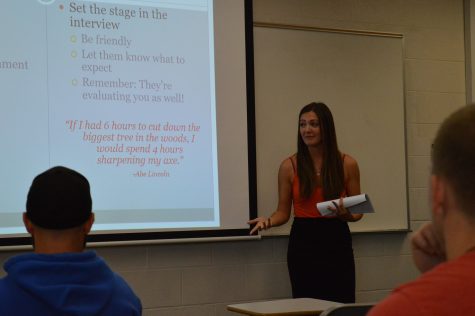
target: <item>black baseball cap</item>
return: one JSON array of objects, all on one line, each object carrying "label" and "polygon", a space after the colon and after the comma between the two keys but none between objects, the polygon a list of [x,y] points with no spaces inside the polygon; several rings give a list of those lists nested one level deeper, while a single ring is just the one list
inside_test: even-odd
[{"label": "black baseball cap", "polygon": [[85,223],[89,218],[92,212],[92,202],[89,182],[83,175],[76,171],[62,166],[56,166],[40,174],[34,178],[28,193],[26,205],[26,213],[28,218],[37,226],[47,229],[59,230],[77,227]]}]

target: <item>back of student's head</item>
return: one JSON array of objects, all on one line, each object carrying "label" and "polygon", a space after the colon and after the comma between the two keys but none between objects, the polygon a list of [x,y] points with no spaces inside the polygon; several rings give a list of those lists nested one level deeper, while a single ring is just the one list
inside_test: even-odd
[{"label": "back of student's head", "polygon": [[457,200],[463,211],[468,215],[475,218],[475,103],[464,107],[458,110],[448,117],[442,124],[435,139],[432,150],[432,173],[441,177],[448,181],[452,187]]},{"label": "back of student's head", "polygon": [[56,230],[67,229],[80,226],[88,220],[92,211],[92,202],[89,183],[85,177],[76,171],[62,166],[58,166],[47,170],[34,178],[28,193],[26,205],[26,215],[32,223],[42,228]]}]

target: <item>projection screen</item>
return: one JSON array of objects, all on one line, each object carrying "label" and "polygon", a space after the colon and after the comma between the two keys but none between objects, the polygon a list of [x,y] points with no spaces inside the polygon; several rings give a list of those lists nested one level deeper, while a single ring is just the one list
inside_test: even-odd
[{"label": "projection screen", "polygon": [[21,219],[29,187],[35,175],[53,166],[62,165],[79,171],[90,180],[95,220],[91,241],[152,240],[156,239],[248,235],[247,219],[255,213],[255,145],[253,123],[252,51],[252,10],[250,1],[238,0],[114,0],[81,1],[35,0],[23,1],[5,0],[0,5],[2,49],[0,53],[1,124],[0,191],[0,241],[2,246],[29,243]]}]

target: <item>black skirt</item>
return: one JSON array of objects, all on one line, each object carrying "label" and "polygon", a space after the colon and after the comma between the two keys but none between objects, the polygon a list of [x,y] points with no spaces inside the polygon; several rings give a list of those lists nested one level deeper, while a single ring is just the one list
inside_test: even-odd
[{"label": "black skirt", "polygon": [[346,303],[355,303],[355,269],[351,235],[347,223],[336,218],[294,218],[289,239],[287,259],[293,297],[297,298],[306,297]]}]

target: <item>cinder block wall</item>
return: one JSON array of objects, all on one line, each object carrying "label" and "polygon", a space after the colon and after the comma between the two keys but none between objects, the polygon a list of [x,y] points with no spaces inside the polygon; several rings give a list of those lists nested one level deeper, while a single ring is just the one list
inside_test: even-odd
[{"label": "cinder block wall", "polygon": [[[358,0],[254,0],[254,21],[403,33],[405,38],[405,93],[407,113],[407,125],[410,215],[411,227],[415,228],[430,218],[428,200],[428,185],[430,144],[441,121],[452,111],[465,103],[463,20],[463,0]],[[98,253],[106,258],[113,268],[128,280],[143,301],[144,315],[179,316],[189,315],[202,316],[234,315],[226,310],[226,304],[256,300],[286,298],[291,296],[285,259],[287,243],[287,237],[267,237],[260,241],[249,241],[97,248]],[[376,301],[386,296],[393,287],[418,275],[412,264],[406,233],[393,233],[389,234],[354,234],[354,245],[357,269],[357,300],[361,302]],[[0,252],[0,263],[5,262],[6,258],[19,252]],[[386,186],[391,189],[389,178]]]}]

